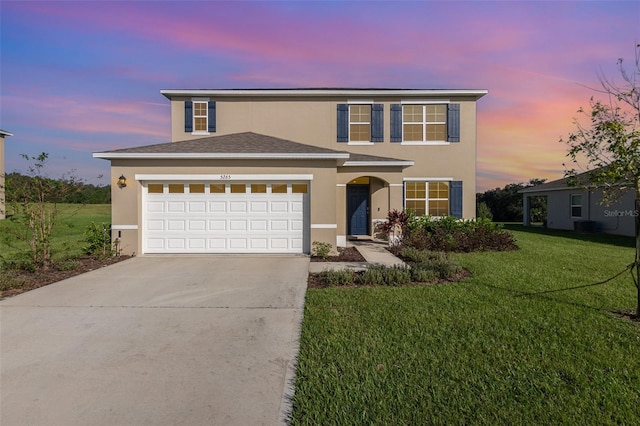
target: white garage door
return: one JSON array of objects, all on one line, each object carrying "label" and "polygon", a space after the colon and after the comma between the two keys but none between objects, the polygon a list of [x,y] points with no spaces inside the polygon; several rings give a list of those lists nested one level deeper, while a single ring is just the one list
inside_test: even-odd
[{"label": "white garage door", "polygon": [[308,250],[308,201],[308,183],[275,183],[263,182],[251,183],[239,182],[211,183],[205,182],[183,183],[156,183],[148,182],[143,184],[145,194],[143,220],[143,253],[302,253]]}]

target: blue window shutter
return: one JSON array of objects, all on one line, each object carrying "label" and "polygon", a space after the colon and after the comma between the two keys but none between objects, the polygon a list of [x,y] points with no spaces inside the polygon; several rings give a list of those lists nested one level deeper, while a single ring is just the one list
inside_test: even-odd
[{"label": "blue window shutter", "polygon": [[349,109],[347,104],[337,104],[337,142],[348,142],[349,132]]},{"label": "blue window shutter", "polygon": [[447,125],[447,141],[452,142],[460,142],[460,104],[448,104]]},{"label": "blue window shutter", "polygon": [[216,102],[214,101],[209,101],[208,104],[208,132],[216,132]]},{"label": "blue window shutter", "polygon": [[392,104],[391,107],[390,123],[391,127],[390,128],[391,132],[390,139],[391,142],[402,142],[402,104]]},{"label": "blue window shutter", "polygon": [[384,142],[384,104],[372,104],[371,129],[371,142]]},{"label": "blue window shutter", "polygon": [[462,218],[463,194],[463,181],[451,181],[450,184],[450,215],[457,218]]},{"label": "blue window shutter", "polygon": [[185,101],[185,132],[193,132],[193,105],[192,101]]}]

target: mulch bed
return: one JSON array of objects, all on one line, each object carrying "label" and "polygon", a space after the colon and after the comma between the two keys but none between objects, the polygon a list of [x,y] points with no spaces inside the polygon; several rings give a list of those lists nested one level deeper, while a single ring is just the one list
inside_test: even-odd
[{"label": "mulch bed", "polygon": [[329,256],[325,258],[321,258],[316,256],[311,256],[311,261],[314,262],[367,262],[358,251],[355,247],[348,247],[346,248],[338,248],[339,256]]},{"label": "mulch bed", "polygon": [[0,299],[13,296],[75,276],[113,264],[130,258],[132,256],[116,256],[103,258],[81,257],[73,260],[77,263],[74,268],[70,270],[60,270],[54,265],[47,270],[42,270],[33,272],[15,269],[2,272],[5,274],[9,274],[11,279],[21,285],[6,290],[0,291]]}]

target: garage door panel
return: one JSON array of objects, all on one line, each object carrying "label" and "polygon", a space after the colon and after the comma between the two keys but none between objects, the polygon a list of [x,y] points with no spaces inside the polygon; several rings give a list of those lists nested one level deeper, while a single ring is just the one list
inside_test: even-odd
[{"label": "garage door panel", "polygon": [[147,212],[156,213],[160,213],[164,212],[165,204],[163,201],[148,201],[147,204]]},{"label": "garage door panel", "polygon": [[191,231],[206,231],[206,221],[204,220],[189,220],[188,223],[188,230]]},{"label": "garage door panel", "polygon": [[229,223],[229,230],[232,231],[246,231],[247,229],[247,221],[245,220],[230,220]]},{"label": "garage door panel", "polygon": [[226,220],[209,220],[209,230],[214,231],[225,231],[227,228],[227,224]]},{"label": "garage door panel", "polygon": [[224,193],[220,192],[210,193],[184,192],[186,193],[163,193],[145,194],[143,240],[143,252],[150,253],[299,253],[304,250],[305,232],[305,211],[308,204],[308,194],[276,193]]},{"label": "garage door panel", "polygon": [[267,229],[267,225],[268,221],[265,219],[261,220],[251,220],[250,223],[250,230],[253,231],[266,231]]},{"label": "garage door panel", "polygon": [[247,211],[247,202],[245,201],[230,201],[229,204],[229,211],[233,213],[243,213]]},{"label": "garage door panel", "polygon": [[209,211],[212,212],[217,212],[219,213],[228,211],[227,210],[227,202],[225,201],[211,201],[213,202],[209,202]]},{"label": "garage door panel", "polygon": [[171,201],[167,202],[167,211],[171,213],[184,213],[186,210],[186,202],[182,201]]},{"label": "garage door panel", "polygon": [[198,213],[202,213],[206,211],[206,204],[203,200],[198,202],[189,202],[188,205],[188,211],[191,212]]}]

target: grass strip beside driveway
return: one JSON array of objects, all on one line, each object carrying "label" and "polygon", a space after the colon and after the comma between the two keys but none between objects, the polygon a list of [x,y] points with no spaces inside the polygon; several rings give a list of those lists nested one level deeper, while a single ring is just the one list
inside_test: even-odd
[{"label": "grass strip beside driveway", "polygon": [[635,305],[635,289],[628,274],[605,285],[556,293],[525,295],[600,281],[622,270],[635,255],[629,238],[579,237],[566,233],[515,231],[521,251],[456,255],[456,259],[473,274],[471,278],[459,283],[429,287],[332,289],[310,289],[307,293],[292,424],[579,424],[640,424],[640,365],[637,361],[640,348],[640,325],[614,316],[610,311],[631,311]]}]

